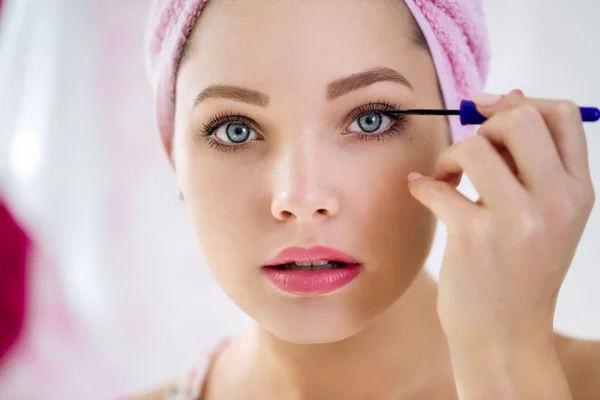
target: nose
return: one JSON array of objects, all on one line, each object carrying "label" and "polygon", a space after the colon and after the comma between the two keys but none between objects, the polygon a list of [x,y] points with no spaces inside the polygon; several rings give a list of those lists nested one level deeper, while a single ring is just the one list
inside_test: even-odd
[{"label": "nose", "polygon": [[311,221],[327,219],[336,216],[340,210],[340,200],[327,168],[327,163],[332,158],[321,155],[317,155],[318,151],[312,152],[306,151],[287,155],[277,160],[274,170],[274,184],[271,208],[271,213],[277,220],[286,221]]}]

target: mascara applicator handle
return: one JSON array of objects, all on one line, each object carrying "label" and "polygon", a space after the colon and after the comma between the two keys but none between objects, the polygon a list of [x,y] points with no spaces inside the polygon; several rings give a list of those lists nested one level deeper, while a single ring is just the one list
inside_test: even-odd
[{"label": "mascara applicator handle", "polygon": [[[459,111],[460,121],[462,125],[479,125],[483,123],[488,119],[479,113],[474,102],[467,100],[462,100]],[[600,109],[593,107],[580,107],[582,122],[596,122],[600,120]]]}]

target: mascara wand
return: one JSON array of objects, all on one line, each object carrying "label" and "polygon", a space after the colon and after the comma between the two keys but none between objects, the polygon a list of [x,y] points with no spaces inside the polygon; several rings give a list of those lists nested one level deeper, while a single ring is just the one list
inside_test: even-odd
[{"label": "mascara wand", "polygon": [[[398,111],[394,114],[411,115],[438,115],[447,116],[456,115],[460,116],[460,121],[462,125],[480,125],[488,119],[479,113],[474,102],[466,100],[462,100],[459,110],[431,109],[418,109]],[[583,122],[596,122],[600,120],[600,109],[593,107],[580,107],[581,116]]]}]

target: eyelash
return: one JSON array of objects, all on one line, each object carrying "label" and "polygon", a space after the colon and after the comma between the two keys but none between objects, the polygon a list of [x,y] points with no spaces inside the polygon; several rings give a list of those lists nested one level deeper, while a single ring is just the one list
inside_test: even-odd
[{"label": "eyelash", "polygon": [[350,123],[365,115],[372,114],[379,114],[389,117],[391,122],[389,127],[384,131],[377,134],[353,132],[345,130],[344,133],[353,135],[360,140],[376,140],[380,141],[392,136],[399,134],[403,130],[408,119],[408,115],[400,113],[401,107],[387,101],[377,101],[377,102],[366,104],[353,110],[345,120],[344,126],[349,126]]},{"label": "eyelash", "polygon": [[224,125],[235,123],[244,124],[256,131],[258,128],[252,119],[244,115],[228,112],[223,112],[212,117],[208,122],[204,123],[200,131],[202,137],[204,137],[205,141],[209,147],[213,148],[219,151],[236,151],[244,149],[250,145],[250,141],[235,145],[226,145],[221,143],[214,139],[213,135],[218,129]]},{"label": "eyelash", "polygon": [[[399,134],[403,129],[408,119],[407,115],[399,113],[400,107],[392,103],[385,101],[379,101],[358,107],[352,111],[344,121],[345,130],[343,134],[351,134],[360,140],[376,140],[380,141],[392,136]],[[225,112],[212,117],[208,122],[203,123],[200,132],[208,146],[216,150],[225,152],[242,150],[251,145],[250,141],[235,145],[226,145],[221,143],[214,139],[214,133],[225,124],[238,123],[246,125],[255,131],[259,130],[255,122],[250,118],[244,115],[235,113]],[[376,134],[355,132],[346,130],[349,125],[354,121],[363,116],[369,114],[380,114],[386,116],[391,120],[390,125],[385,131]]]}]

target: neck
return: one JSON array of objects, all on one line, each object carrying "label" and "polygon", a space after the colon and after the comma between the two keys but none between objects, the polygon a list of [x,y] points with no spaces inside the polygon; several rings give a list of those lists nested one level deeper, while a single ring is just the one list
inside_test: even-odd
[{"label": "neck", "polygon": [[[423,392],[433,382],[438,382],[448,376],[449,360],[445,337],[440,325],[436,309],[437,289],[435,283],[423,270],[404,295],[390,309],[368,328],[348,339],[335,343],[312,345],[299,345],[283,341],[268,332],[257,327],[253,339],[256,351],[255,360],[260,360],[259,374],[264,373],[267,381],[271,383],[270,391],[279,393],[277,398],[302,399],[327,398],[372,398],[383,399]],[[258,381],[266,381],[256,376]]]}]

